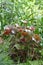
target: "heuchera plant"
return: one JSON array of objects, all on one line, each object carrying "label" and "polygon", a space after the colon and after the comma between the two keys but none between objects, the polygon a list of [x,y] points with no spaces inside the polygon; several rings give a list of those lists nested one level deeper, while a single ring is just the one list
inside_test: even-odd
[{"label": "heuchera plant", "polygon": [[[38,51],[42,49],[41,48],[40,43],[41,39],[39,35],[34,33],[35,29],[35,27],[33,26],[28,27],[28,26],[24,26],[24,27],[17,24],[14,25],[6,25],[4,28],[4,33],[2,34],[7,35],[12,35],[12,37],[10,41],[10,47],[9,45],[10,52],[9,50],[10,53],[9,54],[12,59],[16,62],[20,61],[21,62],[25,62],[27,59],[28,58],[31,60],[35,60],[43,58],[41,57],[41,53]],[[27,22],[22,20],[22,23],[25,25],[27,24]]]}]

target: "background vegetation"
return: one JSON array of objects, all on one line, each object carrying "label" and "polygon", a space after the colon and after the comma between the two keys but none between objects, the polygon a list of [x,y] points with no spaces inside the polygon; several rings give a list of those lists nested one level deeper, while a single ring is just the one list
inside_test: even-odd
[{"label": "background vegetation", "polygon": [[[39,34],[41,38],[41,45],[43,47],[43,0],[0,0],[0,34],[2,34],[2,32],[4,30],[4,26],[8,24],[15,24],[15,23],[19,23],[19,25],[21,25],[21,20],[27,20],[28,22],[27,26],[30,26],[32,25],[36,27],[35,33]],[[10,38],[7,38],[7,40],[5,39],[5,43],[3,45],[0,45],[0,65],[14,65],[14,62],[11,60],[9,56],[7,56],[8,55],[9,42],[7,42]],[[24,65],[33,65],[34,64],[34,65],[37,63],[37,65],[43,65],[43,62],[40,59],[39,61],[33,61],[32,63],[31,61],[28,61]],[[41,52],[43,56],[43,48]],[[23,65],[23,64],[20,64],[20,65]],[[7,43],[6,42],[7,42]],[[19,64],[18,64],[19,65]]]}]

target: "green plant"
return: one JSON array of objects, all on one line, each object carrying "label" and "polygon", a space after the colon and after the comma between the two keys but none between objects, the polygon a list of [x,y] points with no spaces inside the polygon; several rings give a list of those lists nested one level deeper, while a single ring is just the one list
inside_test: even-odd
[{"label": "green plant", "polygon": [[[4,33],[4,35],[9,35],[10,34],[10,35],[13,34],[10,42],[11,44],[10,44],[10,53],[9,53],[11,57],[15,62],[20,61],[20,62],[25,62],[27,57],[32,60],[37,60],[37,59],[41,59],[42,58],[41,53],[39,52],[43,48],[41,47],[40,42],[41,40],[40,36],[38,34],[36,34],[34,32],[35,31],[35,28],[32,25],[31,27],[24,26],[24,27],[23,26],[20,26],[18,24],[15,24],[15,26],[12,26],[12,25],[8,26],[5,28],[6,33]],[[22,20],[22,24],[27,25],[27,21]],[[10,31],[9,33],[8,31]],[[12,31],[14,31],[12,32]],[[8,33],[6,34],[6,33]],[[11,31],[10,30],[11,30]]]}]

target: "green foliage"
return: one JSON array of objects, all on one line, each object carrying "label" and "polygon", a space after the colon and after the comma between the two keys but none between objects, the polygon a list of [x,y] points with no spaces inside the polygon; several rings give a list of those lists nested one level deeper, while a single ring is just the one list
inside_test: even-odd
[{"label": "green foliage", "polygon": [[[33,25],[34,27],[35,25],[36,30],[33,32],[40,35],[41,39],[41,43],[40,44],[42,47],[43,48],[43,0],[0,0],[0,34],[1,32],[4,28],[4,26],[8,24],[12,24],[19,23],[20,26],[21,24],[21,20],[27,20],[28,22],[27,26]],[[6,53],[8,50],[9,44],[8,46],[6,45],[10,43],[9,42],[6,44],[2,44],[4,45],[0,46],[0,51],[1,55],[0,53],[0,65],[13,65],[12,62],[11,60],[10,62],[8,55],[5,59],[5,57],[7,53]],[[38,62],[37,61],[33,63],[35,65],[36,62],[37,64],[38,65]],[[42,53],[43,56],[43,50],[42,48],[41,54]],[[3,50],[5,51],[4,54],[5,53],[4,55],[2,49]],[[4,56],[5,60],[2,60],[1,59],[3,59]],[[27,65],[29,65],[28,63]],[[6,39],[7,39],[7,38],[6,37]],[[8,58],[7,59],[7,57],[8,57]],[[39,62],[40,62],[40,61],[39,60]],[[2,62],[2,63],[1,64],[1,62]],[[31,62],[31,64],[32,64],[32,63]],[[18,65],[19,65],[19,64],[18,63]],[[20,65],[21,65],[21,64],[20,63]],[[25,63],[25,65],[26,65],[26,64]],[[40,65],[41,65],[41,64],[40,63]]]}]

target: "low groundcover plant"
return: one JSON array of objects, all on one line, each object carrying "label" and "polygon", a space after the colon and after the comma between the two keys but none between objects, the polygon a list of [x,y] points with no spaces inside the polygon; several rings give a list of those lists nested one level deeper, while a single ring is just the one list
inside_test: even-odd
[{"label": "low groundcover plant", "polygon": [[32,60],[37,60],[42,58],[41,53],[38,51],[42,49],[40,45],[41,39],[39,35],[34,33],[35,29],[35,27],[33,26],[26,26],[27,22],[25,21],[21,22],[25,25],[23,26],[21,26],[17,24],[13,25],[6,25],[4,28],[4,33],[2,34],[7,35],[12,35],[12,37],[10,41],[9,51],[10,49],[9,54],[9,55],[11,58],[12,59],[16,62],[19,62],[17,61],[22,62],[26,62],[27,59]]}]

